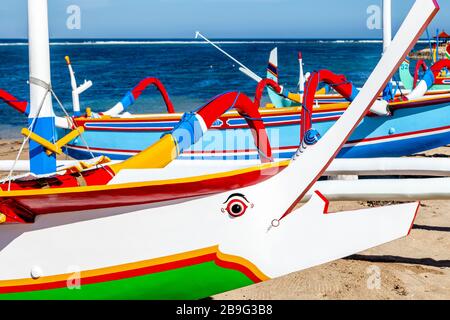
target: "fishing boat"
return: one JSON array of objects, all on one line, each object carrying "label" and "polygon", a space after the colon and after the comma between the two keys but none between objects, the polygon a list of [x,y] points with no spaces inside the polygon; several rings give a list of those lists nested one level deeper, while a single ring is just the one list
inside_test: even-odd
[{"label": "fishing boat", "polygon": [[[401,66],[399,70],[400,79],[406,89],[413,90],[418,85],[418,80],[422,79],[426,77],[426,73],[428,69],[427,65],[425,61],[420,59],[416,63],[415,69],[413,74],[411,74],[410,67],[410,60],[408,57]],[[450,75],[448,72],[448,68],[444,68],[437,76],[433,85],[428,89],[432,92],[437,93],[440,91],[441,93],[450,90]],[[450,43],[446,48],[446,54],[447,58],[439,60],[436,64],[441,63],[450,59]]]},{"label": "fishing boat", "polygon": [[[0,208],[2,222],[0,236],[0,299],[174,298],[200,298],[273,278],[352,254],[407,235],[417,214],[418,202],[335,214],[327,212],[327,201],[317,189],[307,204],[297,209],[298,203],[333,160],[414,44],[439,10],[436,0],[417,0],[400,28],[396,37],[355,99],[327,133],[317,141],[313,129],[304,133],[304,140],[291,160],[273,163],[263,124],[258,118],[258,109],[253,101],[236,91],[215,98],[196,112],[187,113],[175,128],[144,151],[121,163],[110,165],[104,159],[87,168],[79,166],[56,172],[55,152],[61,148],[62,140],[55,141],[54,124],[56,120],[52,109],[48,33],[46,0],[29,0],[30,82],[29,129],[31,169],[41,171],[39,175],[30,174],[16,178],[10,177],[0,185]],[[262,164],[241,170],[208,175],[192,176],[187,172],[175,179],[165,167],[185,148],[197,141],[220,114],[233,105],[253,128],[255,140],[265,157],[261,157]],[[311,87],[315,86],[319,75],[311,78]],[[173,178],[153,180],[158,174]]]},{"label": "fishing boat", "polygon": [[[421,80],[419,88],[403,95],[398,95],[385,106],[381,100],[377,100],[378,110],[372,106],[371,112],[348,140],[338,156],[348,158],[391,157],[408,155],[445,145],[450,144],[450,121],[448,115],[450,111],[450,92],[445,92],[426,95],[427,89],[433,85],[425,80]],[[147,141],[154,142],[164,133],[171,130],[183,115],[173,112],[173,106],[167,101],[168,114],[129,114],[129,101],[134,101],[127,96],[116,106],[102,114],[93,115],[88,113],[84,116],[74,118],[74,122],[84,129],[84,137],[90,149],[79,139],[73,141],[66,146],[65,152],[74,158],[81,159],[89,158],[91,151],[95,156],[106,155],[112,159],[125,159],[137,153],[144,148]],[[211,130],[196,144],[183,152],[180,160],[249,160],[258,158],[258,151],[252,143],[250,131],[245,128],[246,121],[235,112],[228,112],[218,119]],[[300,142],[301,105],[282,108],[273,108],[269,106],[259,109],[268,132],[275,158],[286,159],[291,158]],[[326,103],[316,103],[309,114],[314,128],[323,136],[338,119],[358,92],[352,84],[340,92],[347,98],[347,102],[332,102],[333,96],[328,95]],[[332,86],[349,81],[344,77],[334,74],[327,83]],[[299,95],[283,92],[294,101],[301,101]],[[70,129],[60,129],[60,135],[66,135]],[[256,97],[259,101],[261,92],[257,92]],[[316,92],[310,94],[317,100]],[[141,88],[130,92],[142,92]],[[278,97],[283,96],[275,92]]]},{"label": "fishing boat", "polygon": [[[71,118],[55,117],[57,137],[66,137],[74,128],[74,124],[83,130],[83,135],[64,145],[61,150],[75,159],[86,159],[104,155],[114,160],[124,160],[136,154],[158,140],[162,134],[169,132],[180,120],[183,114],[177,113],[163,84],[156,78],[146,78],[130,91],[115,106],[103,112],[94,113],[89,108],[82,112],[80,105],[79,95],[93,83],[86,83],[78,87],[69,57],[67,59],[73,92],[73,114]],[[439,76],[425,80],[420,80],[420,87],[412,93],[397,92],[387,105],[377,102],[377,106],[372,106],[371,112],[358,127],[339,154],[339,158],[359,158],[404,156],[450,144],[450,130],[449,107],[450,93],[429,90]],[[251,132],[247,129],[245,119],[232,111],[225,114],[216,121],[210,131],[194,145],[184,151],[178,160],[253,160],[259,158],[259,153],[251,138]],[[293,156],[300,142],[301,104],[304,78],[299,81],[300,93],[292,93],[281,87],[279,93],[269,89],[269,95],[274,103],[260,109],[261,117],[267,129],[275,159],[288,159]],[[321,136],[325,134],[346,109],[358,91],[354,86],[348,86],[341,94],[328,94],[314,93],[315,105],[310,115],[313,126]],[[149,86],[155,86],[161,94],[166,105],[167,113],[155,114],[130,114],[133,104]],[[5,91],[0,91],[0,99],[26,115],[28,103],[21,101]],[[278,74],[276,52],[271,55],[267,77],[277,82]],[[336,75],[329,80],[327,85],[334,86],[348,80],[344,77]],[[263,80],[243,65],[241,70],[259,82]],[[257,100],[263,92],[257,92]],[[300,57],[300,66],[304,65]],[[273,108],[280,105],[284,108]]]},{"label": "fishing boat", "polygon": [[[420,80],[424,79],[424,74],[419,75],[418,71],[422,71],[425,73],[428,69],[424,61],[418,61],[414,78],[409,72],[409,59],[408,57],[399,69],[400,78],[405,81],[391,81],[387,91],[386,89],[380,99],[388,100],[397,99],[409,94],[415,89]],[[281,108],[301,106],[302,96],[304,93],[304,85],[310,73],[304,73],[303,68],[303,62],[302,53],[299,51],[299,83],[297,87],[298,94],[292,95],[292,99],[288,99],[276,93],[276,92],[268,88],[268,93],[270,100],[269,107]],[[315,103],[320,105],[322,104],[346,102],[349,99],[344,97],[333,89],[333,87],[325,84],[321,89],[316,92],[315,97]],[[415,96],[428,96],[449,93],[449,88],[435,83],[442,83],[442,74],[446,72],[445,65],[434,80],[430,79],[433,82],[425,92],[416,93]],[[276,82],[279,83],[278,58],[278,51],[275,47],[270,54],[266,77]],[[444,63],[441,62],[433,67],[435,69]]]},{"label": "fishing boat", "polygon": [[[77,137],[61,149],[75,159],[88,159],[94,156],[104,155],[116,160],[124,160],[144,149],[148,144],[157,141],[161,135],[170,131],[181,118],[182,113],[173,113],[174,109],[161,83],[153,78],[143,81],[114,107],[104,113],[96,114],[89,111],[81,116],[74,116],[70,122],[65,118],[56,117],[56,125],[59,137],[65,136],[74,129],[72,122],[84,130],[83,139]],[[409,100],[400,101],[399,96],[388,104],[389,115],[380,115],[372,113],[367,116],[350,138],[338,156],[346,158],[390,157],[408,155],[445,145],[450,144],[450,121],[448,115],[450,111],[450,93],[435,93],[415,98],[410,94],[404,94]],[[246,127],[246,120],[234,111],[225,114],[214,123],[213,128],[197,143],[183,152],[179,160],[249,160],[258,158],[259,154],[251,139],[251,133]],[[260,113],[268,132],[275,158],[288,159],[293,155],[300,141],[301,106],[294,107],[278,108],[265,107],[260,109]],[[142,92],[143,85],[158,84],[167,103],[168,114],[130,114],[128,109],[131,104]],[[342,103],[323,103],[314,105],[311,116],[313,127],[323,136],[349,106],[349,101]],[[0,92],[0,96],[15,108],[25,113],[28,103],[19,101],[10,95]],[[343,78],[336,77],[328,83],[340,83]],[[421,89],[430,87],[425,80],[421,80]],[[351,88],[347,95],[348,100],[352,97]]]}]

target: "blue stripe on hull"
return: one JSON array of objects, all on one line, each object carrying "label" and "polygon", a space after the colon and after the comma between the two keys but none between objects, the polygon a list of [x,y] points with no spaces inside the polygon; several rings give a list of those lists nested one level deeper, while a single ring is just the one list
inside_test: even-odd
[{"label": "blue stripe on hull", "polygon": [[363,146],[349,147],[343,148],[337,158],[360,158],[383,157],[398,157],[406,155],[404,154],[410,155],[416,153],[425,151],[449,144],[450,140],[450,132],[443,133],[420,137],[413,138],[409,138],[406,140],[383,142],[375,144]]},{"label": "blue stripe on hull", "polygon": [[[41,145],[30,139],[29,144],[30,171],[36,174],[45,174],[52,173],[56,171],[56,157],[54,153],[49,156],[45,153],[46,149]],[[55,121],[54,117],[43,117],[35,119],[35,121],[32,130],[34,133],[47,140],[53,143],[55,142]],[[30,126],[33,120],[31,117],[28,121],[28,125]]]},{"label": "blue stripe on hull", "polygon": [[[396,141],[389,141],[390,136],[450,126],[450,106],[445,104],[431,106],[400,109],[395,111],[394,116],[384,117],[365,117],[350,138],[350,141],[387,137],[388,139],[379,140],[376,144],[364,145],[353,147],[345,147],[338,157],[385,157],[404,156],[445,145],[450,144],[450,134],[436,132],[420,137],[413,137]],[[130,131],[126,132],[114,131],[94,131],[88,130],[83,134],[89,146],[94,149],[125,150],[143,150],[161,137],[163,131]],[[250,130],[246,129],[236,129],[218,130],[209,130],[202,139],[189,149],[189,151],[220,152],[224,150],[251,150],[255,148]],[[299,125],[295,124],[270,126],[266,129],[273,149],[284,147],[299,146]],[[313,127],[323,136],[335,122],[333,121],[324,121],[320,122],[313,122]],[[76,158],[90,158],[87,152],[70,149],[69,154]],[[107,152],[103,153],[113,159],[121,160],[130,156]],[[82,141],[78,139],[70,144],[83,147]],[[292,153],[283,153],[283,157],[289,158]],[[205,159],[217,159],[217,157],[208,155]],[[235,155],[229,155],[229,159],[236,159]],[[247,157],[256,158],[256,155]],[[65,132],[60,132],[61,137]],[[273,156],[278,157],[276,152]],[[272,119],[267,119],[269,123]]]},{"label": "blue stripe on hull", "polygon": [[[428,150],[448,144],[450,140],[450,132],[414,138],[410,138],[406,140],[382,142],[364,146],[344,147],[338,155],[337,158],[360,158],[383,157],[396,157],[403,156],[405,153],[412,154]],[[214,156],[210,155],[194,154],[196,155],[184,154],[178,160],[252,160],[259,159],[259,155],[229,155],[225,156],[219,155]],[[87,159],[91,157],[88,152],[80,150],[69,149],[65,152],[76,159]],[[93,152],[95,156],[105,155],[116,160],[124,160],[128,158],[128,155],[123,155],[104,153]],[[274,152],[274,158],[289,159],[294,155],[294,152]]]}]

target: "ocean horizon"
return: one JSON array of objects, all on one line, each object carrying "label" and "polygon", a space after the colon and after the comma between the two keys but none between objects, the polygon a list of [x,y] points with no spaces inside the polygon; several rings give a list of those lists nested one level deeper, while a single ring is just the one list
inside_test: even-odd
[{"label": "ocean horizon", "polygon": [[[113,45],[128,44],[198,44],[208,45],[200,39],[196,39],[194,38],[54,38],[50,39],[50,45],[98,45],[109,44]],[[285,43],[381,43],[384,41],[380,38],[211,38],[210,40],[219,44],[250,44],[254,43],[258,44]],[[0,38],[0,45],[28,45],[28,38]],[[423,39],[418,41],[418,43],[427,43],[430,41]]]}]

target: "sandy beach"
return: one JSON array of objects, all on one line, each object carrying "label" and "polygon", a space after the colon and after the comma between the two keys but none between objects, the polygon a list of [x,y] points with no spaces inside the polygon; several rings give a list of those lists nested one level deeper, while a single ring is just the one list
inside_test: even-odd
[{"label": "sandy beach", "polygon": [[[450,201],[423,201],[410,236],[392,242],[347,258],[288,275],[284,277],[230,292],[215,296],[214,299],[368,299],[450,299]],[[350,210],[372,205],[364,202],[336,202],[331,204],[330,211]],[[426,157],[450,157],[450,147],[443,147],[415,156]]]},{"label": "sandy beach", "polygon": [[[423,201],[413,229],[410,236],[361,253],[357,255],[289,275],[284,277],[215,296],[214,299],[450,299],[450,201]],[[8,140],[0,140],[0,159],[14,159],[22,141]],[[372,204],[361,202],[336,202],[331,204],[330,211],[337,211],[361,208]],[[429,156],[450,157],[450,147],[442,147],[417,156]],[[21,158],[26,160],[27,154],[26,148]]]}]

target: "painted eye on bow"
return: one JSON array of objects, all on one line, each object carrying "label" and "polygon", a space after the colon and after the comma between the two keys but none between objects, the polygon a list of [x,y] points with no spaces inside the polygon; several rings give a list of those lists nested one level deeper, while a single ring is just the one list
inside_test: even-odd
[{"label": "painted eye on bow", "polygon": [[233,194],[225,201],[226,207],[222,208],[222,212],[227,213],[231,216],[236,218],[241,216],[245,214],[245,213],[249,207],[253,208],[253,204],[249,203],[249,202],[244,195],[240,194]]}]

